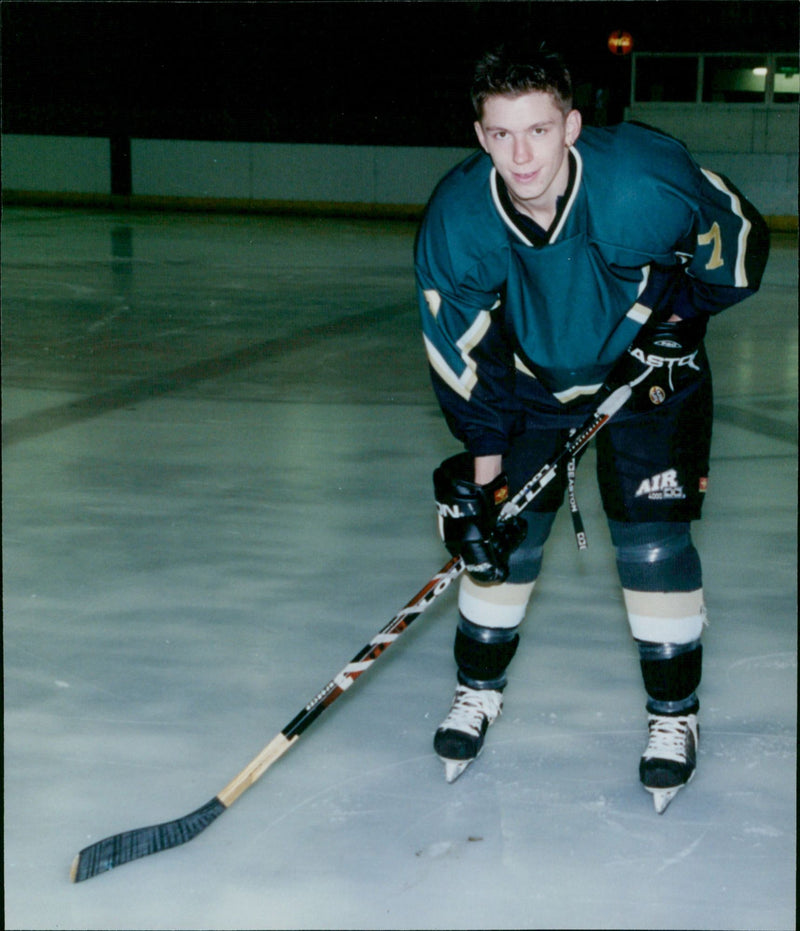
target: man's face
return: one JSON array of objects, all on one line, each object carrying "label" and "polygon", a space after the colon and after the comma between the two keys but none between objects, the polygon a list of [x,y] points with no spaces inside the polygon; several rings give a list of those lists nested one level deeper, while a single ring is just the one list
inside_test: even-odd
[{"label": "man's face", "polygon": [[555,211],[556,198],[565,192],[569,171],[566,149],[577,140],[581,127],[580,114],[575,109],[564,115],[550,93],[535,91],[514,97],[502,95],[490,96],[484,103],[482,119],[474,125],[481,145],[489,155],[503,180],[516,207],[539,221]]}]

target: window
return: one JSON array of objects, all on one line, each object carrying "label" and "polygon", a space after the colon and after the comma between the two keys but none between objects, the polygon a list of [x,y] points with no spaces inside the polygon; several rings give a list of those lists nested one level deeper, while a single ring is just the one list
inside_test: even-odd
[{"label": "window", "polygon": [[797,103],[800,98],[800,69],[799,64],[800,60],[799,56],[777,56],[774,81],[773,99],[775,103]]},{"label": "window", "polygon": [[767,56],[706,56],[704,63],[703,90],[702,98],[704,102],[727,103],[764,103],[767,83],[768,65]]},{"label": "window", "polygon": [[632,103],[698,103],[745,104],[766,106],[786,104],[797,105],[800,100],[800,56],[793,53],[721,53],[683,54],[633,53]]},{"label": "window", "polygon": [[698,58],[691,56],[666,56],[654,55],[638,57],[636,61],[635,84],[635,100],[641,102],[695,102],[697,89]]}]

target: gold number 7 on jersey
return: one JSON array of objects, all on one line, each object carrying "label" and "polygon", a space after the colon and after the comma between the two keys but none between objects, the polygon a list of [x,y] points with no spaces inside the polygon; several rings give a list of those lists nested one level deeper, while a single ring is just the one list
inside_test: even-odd
[{"label": "gold number 7 on jersey", "polygon": [[720,267],[725,264],[722,255],[722,234],[718,223],[714,222],[710,230],[703,234],[698,235],[697,241],[699,246],[712,245],[712,253],[708,262],[705,266],[706,270],[712,270]]}]

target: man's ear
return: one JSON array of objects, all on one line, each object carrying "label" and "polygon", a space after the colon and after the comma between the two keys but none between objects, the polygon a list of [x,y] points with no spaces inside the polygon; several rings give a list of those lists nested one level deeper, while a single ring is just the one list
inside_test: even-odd
[{"label": "man's ear", "polygon": [[582,117],[578,110],[573,109],[567,114],[566,121],[566,133],[565,140],[567,145],[570,146],[576,142],[580,134],[582,127]]},{"label": "man's ear", "polygon": [[488,153],[488,149],[486,143],[486,137],[481,124],[480,121],[474,121],[474,128],[479,142],[482,148]]}]

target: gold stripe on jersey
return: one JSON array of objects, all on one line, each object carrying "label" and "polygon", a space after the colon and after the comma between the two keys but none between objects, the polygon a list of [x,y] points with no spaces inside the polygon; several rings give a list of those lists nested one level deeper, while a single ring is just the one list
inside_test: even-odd
[{"label": "gold stripe on jersey", "polygon": [[567,219],[571,212],[582,182],[583,162],[579,152],[572,145],[569,150],[574,159],[575,169],[575,175],[571,189],[568,193],[568,198],[567,202],[563,207],[560,218],[556,226],[549,234],[549,242],[555,242],[563,229]]},{"label": "gold stripe on jersey", "polygon": [[[602,386],[602,382],[590,385],[581,385],[573,386],[560,392],[554,393],[554,397],[561,403],[566,403],[575,399],[583,395],[594,395]],[[515,368],[522,373],[531,378],[536,379],[537,376],[528,368],[519,356],[515,354],[514,357]]]},{"label": "gold stripe on jersey", "polygon": [[512,220],[507,213],[501,199],[498,188],[498,176],[496,168],[492,167],[490,174],[490,189],[493,201],[496,209],[503,222],[514,235],[526,245],[533,246],[533,243]]},{"label": "gold stripe on jersey", "polygon": [[515,368],[527,376],[532,378],[536,378],[535,374],[529,369],[518,355],[514,353],[514,360]]},{"label": "gold stripe on jersey", "polygon": [[595,394],[601,389],[603,382],[590,385],[577,385],[559,392],[554,392],[553,395],[560,403],[567,403],[581,396],[586,395],[590,396]]},{"label": "gold stripe on jersey", "polygon": [[423,291],[423,294],[430,312],[434,319],[437,317],[442,303],[442,298],[438,291],[434,289],[428,289]]},{"label": "gold stripe on jersey", "polygon": [[740,200],[736,193],[728,187],[720,176],[709,170],[701,168],[703,174],[715,188],[723,193],[729,198],[732,212],[740,219],[742,225],[738,237],[735,264],[734,280],[737,287],[748,288],[748,281],[745,266],[745,260],[748,236],[751,228],[751,224],[744,214]]},{"label": "gold stripe on jersey", "polygon": [[637,302],[627,312],[626,316],[635,322],[643,325],[648,320],[652,313],[652,309],[638,302]]},{"label": "gold stripe on jersey", "polygon": [[424,337],[427,356],[432,367],[447,385],[468,402],[477,382],[477,365],[470,355],[472,351],[481,341],[490,327],[492,320],[490,311],[485,310],[479,312],[472,325],[456,343],[466,367],[460,376],[450,367],[428,337]]}]

